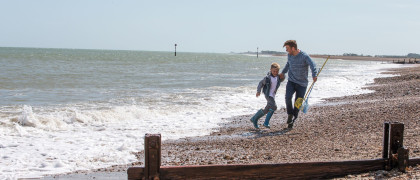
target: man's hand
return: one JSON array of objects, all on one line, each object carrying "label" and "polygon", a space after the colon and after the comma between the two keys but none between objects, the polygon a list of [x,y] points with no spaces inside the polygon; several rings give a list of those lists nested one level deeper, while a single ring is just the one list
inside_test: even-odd
[{"label": "man's hand", "polygon": [[285,78],[283,73],[280,73],[279,75],[280,79],[284,79]]},{"label": "man's hand", "polygon": [[259,97],[260,96],[260,92],[257,92],[256,95],[256,97]]},{"label": "man's hand", "polygon": [[317,77],[313,77],[313,82],[316,82],[317,81]]}]

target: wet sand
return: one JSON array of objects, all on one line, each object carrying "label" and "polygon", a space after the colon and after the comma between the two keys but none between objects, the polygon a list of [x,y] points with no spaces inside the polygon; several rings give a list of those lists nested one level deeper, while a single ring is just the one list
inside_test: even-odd
[{"label": "wet sand", "polygon": [[[381,157],[383,136],[383,122],[401,122],[405,124],[404,141],[404,146],[409,148],[409,157],[420,157],[420,66],[411,66],[407,68],[395,69],[388,72],[399,76],[375,79],[375,82],[366,88],[376,91],[366,94],[327,99],[321,104],[312,106],[306,114],[301,113],[293,129],[288,131],[286,121],[287,115],[284,108],[276,111],[271,120],[271,129],[262,128],[256,131],[249,120],[253,114],[235,117],[227,119],[227,123],[221,125],[220,129],[208,136],[187,138],[176,140],[162,141],[162,166],[195,165],[225,164],[280,163],[353,160],[374,159]],[[395,170],[391,171],[379,171],[343,177],[349,179],[373,179],[377,178],[396,179],[420,179],[420,165],[413,167],[409,167],[407,173],[403,174]],[[70,175],[80,174],[89,179],[97,178],[102,179],[99,175],[105,172],[117,172],[113,175],[107,175],[108,179],[124,179],[128,176],[122,174],[129,166],[144,166],[144,151],[136,153],[139,162],[124,166],[116,166],[91,172],[75,172]],[[57,175],[46,178],[65,178],[69,175]],[[280,104],[282,97],[277,97]],[[263,124],[263,117],[258,122]]]}]

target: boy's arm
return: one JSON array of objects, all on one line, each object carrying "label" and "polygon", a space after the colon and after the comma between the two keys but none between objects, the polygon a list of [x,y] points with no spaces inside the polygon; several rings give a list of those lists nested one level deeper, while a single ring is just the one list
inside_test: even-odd
[{"label": "boy's arm", "polygon": [[257,87],[257,98],[261,92],[262,87],[266,84],[265,80],[265,76],[259,83]]}]

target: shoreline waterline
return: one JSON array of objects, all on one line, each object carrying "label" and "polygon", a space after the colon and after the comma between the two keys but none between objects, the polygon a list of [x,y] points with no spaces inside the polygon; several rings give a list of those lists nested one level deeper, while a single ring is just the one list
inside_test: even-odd
[{"label": "shoreline waterline", "polygon": [[[232,117],[225,123],[221,124],[220,128],[215,132],[210,135],[205,136],[184,138],[177,140],[171,140],[163,141],[162,165],[197,165],[201,164],[199,159],[204,160],[204,164],[222,164],[229,163],[228,159],[215,155],[215,157],[220,157],[223,163],[219,163],[214,159],[209,160],[205,157],[213,157],[213,152],[221,152],[234,158],[235,162],[239,164],[246,163],[255,163],[252,157],[255,154],[251,152],[245,153],[243,157],[236,157],[232,151],[225,152],[225,150],[239,148],[242,152],[243,148],[240,144],[244,143],[251,147],[245,149],[251,150],[253,146],[264,147],[264,145],[271,148],[273,145],[266,144],[266,140],[261,138],[281,138],[284,140],[276,140],[288,144],[287,137],[285,140],[282,135],[277,133],[285,126],[285,120],[284,109],[280,109],[274,114],[272,123],[275,129],[269,130],[264,130],[258,135],[253,129],[248,119],[253,114]],[[335,107],[338,109],[345,107],[352,107],[358,104],[371,104],[367,98],[366,101],[360,102],[363,98],[356,98],[367,96],[362,94],[345,97],[332,98],[331,100],[327,100],[328,103],[336,103],[340,107]],[[311,134],[314,129],[305,127],[299,128],[301,126],[317,120],[303,120],[308,122],[299,122],[297,128],[301,129],[297,132],[284,135],[293,139],[295,143],[290,144],[290,149],[296,150],[299,146],[294,145],[307,130]],[[142,150],[138,153],[139,161],[137,164],[126,165],[102,169],[99,171],[105,171],[109,172],[118,171],[122,171],[131,166],[142,166],[144,162],[142,162]],[[330,114],[332,110],[323,110],[323,108],[331,109],[332,105],[314,105],[310,111],[321,111],[324,115],[320,116],[325,118],[325,114]],[[280,153],[276,156],[281,156],[284,161],[280,162],[301,162],[298,157],[296,160],[290,159],[290,155]],[[355,159],[360,158],[365,149],[363,144],[355,151],[360,153],[351,159]],[[92,171],[72,173],[70,174],[84,174],[95,177],[97,170]],[[377,138],[375,141],[381,141],[380,132],[373,132]],[[345,148],[338,148],[344,144],[339,145],[332,149],[334,153],[337,148],[341,151]],[[312,119],[314,115],[305,115],[301,118],[307,118]],[[316,134],[320,133],[325,130],[319,127]],[[348,159],[351,156],[341,155],[340,158]],[[374,86],[379,86],[378,83],[366,87],[370,89]],[[255,161],[261,163],[270,163],[271,161]],[[67,175],[54,175],[57,177],[67,177]],[[126,175],[120,176],[116,175],[116,178],[124,178]],[[329,148],[335,142],[326,144]],[[261,150],[267,153],[269,149],[265,148]],[[270,152],[272,159],[276,153]],[[373,96],[370,100],[375,100],[377,96]],[[303,137],[302,143],[308,142]],[[230,143],[237,144],[236,146],[229,145]],[[395,70],[390,71],[386,71],[386,73],[391,73]],[[392,79],[392,77],[378,79]],[[407,132],[414,132],[408,128]],[[413,144],[412,139],[407,141]],[[379,130],[383,124],[379,124]],[[183,163],[178,159],[184,159]],[[174,155],[179,158],[173,159]],[[351,109],[347,114],[353,112]],[[212,155],[207,155],[209,151]],[[97,177],[102,177],[99,173]],[[345,103],[339,103],[343,101],[344,99]],[[350,142],[353,144],[359,142]],[[277,152],[276,147],[273,150]],[[417,157],[420,155],[417,151]],[[186,162],[185,159],[191,159]],[[257,141],[253,143],[253,139]],[[419,129],[420,127],[413,127]],[[418,149],[419,147],[413,147]],[[326,156],[321,157],[327,158]]]},{"label": "shoreline waterline", "polygon": [[[270,64],[274,61],[284,64],[286,60],[278,57],[263,57],[259,58],[234,55],[208,54],[191,54],[175,57],[165,53],[104,51],[50,50],[46,51],[26,49],[22,54],[1,55],[0,61],[1,65],[0,77],[4,78],[1,93],[6,95],[2,105],[0,114],[2,155],[3,174],[19,177],[35,177],[44,174],[53,174],[104,168],[118,164],[128,164],[138,162],[134,153],[143,150],[142,140],[145,133],[161,133],[164,140],[170,140],[209,135],[217,131],[223,123],[239,116],[246,116],[265,104],[265,98],[255,98],[256,85],[266,73]],[[378,74],[382,68],[401,66],[357,61],[351,62],[335,60],[325,69],[311,96],[310,103],[315,104],[323,98],[372,92],[363,88],[365,83],[373,83],[373,78],[383,76]],[[278,106],[282,106],[281,100],[284,95],[285,84],[283,82],[277,96]],[[167,71],[160,71],[161,66],[166,67]],[[199,73],[190,71],[199,67]],[[325,59],[315,59],[317,63]],[[21,169],[30,171],[22,173]],[[20,176],[19,173],[28,175]]]}]

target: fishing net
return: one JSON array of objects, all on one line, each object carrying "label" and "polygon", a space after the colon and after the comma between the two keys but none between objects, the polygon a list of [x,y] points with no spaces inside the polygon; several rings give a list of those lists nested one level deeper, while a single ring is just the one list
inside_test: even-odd
[{"label": "fishing net", "polygon": [[307,113],[307,112],[309,109],[308,99],[303,103],[302,107],[303,105],[303,110],[301,110],[305,113]]}]

